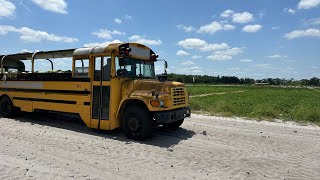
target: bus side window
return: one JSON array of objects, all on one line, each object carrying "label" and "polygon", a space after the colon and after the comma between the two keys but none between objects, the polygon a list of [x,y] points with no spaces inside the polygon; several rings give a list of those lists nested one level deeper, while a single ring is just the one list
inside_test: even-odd
[{"label": "bus side window", "polygon": [[103,62],[103,81],[108,81],[110,80],[111,66],[111,58],[109,57],[104,57]]},{"label": "bus side window", "polygon": [[76,78],[88,78],[89,76],[89,59],[77,59],[76,61],[75,59],[74,76]]},{"label": "bus side window", "polygon": [[[109,81],[110,79],[111,62],[111,58],[109,57],[97,57],[95,58],[94,69],[94,81],[100,81],[101,79],[101,73],[102,75],[102,80],[105,81]],[[101,72],[101,65],[102,67],[102,71],[104,72]]]}]

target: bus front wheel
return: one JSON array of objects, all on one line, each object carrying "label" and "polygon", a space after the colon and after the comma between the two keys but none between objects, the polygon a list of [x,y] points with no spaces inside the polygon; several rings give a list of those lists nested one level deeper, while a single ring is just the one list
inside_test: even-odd
[{"label": "bus front wheel", "polygon": [[124,111],[122,118],[122,128],[126,135],[129,139],[142,140],[149,138],[152,134],[152,123],[149,112],[145,109],[141,107],[137,106],[128,106]]}]

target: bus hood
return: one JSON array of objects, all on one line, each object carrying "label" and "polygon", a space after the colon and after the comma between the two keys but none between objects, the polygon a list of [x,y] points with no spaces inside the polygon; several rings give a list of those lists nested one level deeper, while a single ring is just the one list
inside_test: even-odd
[{"label": "bus hood", "polygon": [[128,80],[124,82],[123,81],[123,85],[122,89],[125,90],[129,90],[134,91],[139,90],[153,92],[151,91],[160,92],[166,92],[170,93],[171,89],[172,88],[181,87],[185,87],[185,85],[183,83],[170,81],[162,82],[159,81],[154,79],[136,79],[134,80]]}]

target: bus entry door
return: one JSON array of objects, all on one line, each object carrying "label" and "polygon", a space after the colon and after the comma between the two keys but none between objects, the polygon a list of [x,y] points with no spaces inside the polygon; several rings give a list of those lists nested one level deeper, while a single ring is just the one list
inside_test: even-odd
[{"label": "bus entry door", "polygon": [[101,129],[99,128],[105,129],[108,127],[105,127],[107,123],[105,122],[109,120],[110,92],[110,77],[111,61],[111,57],[94,57],[93,66],[94,66],[92,86],[92,97],[91,118],[91,127],[94,128]]}]

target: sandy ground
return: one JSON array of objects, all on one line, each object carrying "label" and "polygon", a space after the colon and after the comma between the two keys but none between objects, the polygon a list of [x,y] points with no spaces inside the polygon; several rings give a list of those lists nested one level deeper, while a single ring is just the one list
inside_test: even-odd
[{"label": "sandy ground", "polygon": [[27,114],[26,116],[15,119],[0,118],[0,179],[283,179],[320,179],[320,127],[300,126],[292,124],[247,121],[239,119],[234,119],[196,115],[189,119],[176,131],[167,130],[162,128],[156,129],[153,137],[145,142],[128,141],[120,131],[105,132],[88,129],[77,119],[52,115],[44,115]]}]

